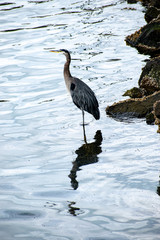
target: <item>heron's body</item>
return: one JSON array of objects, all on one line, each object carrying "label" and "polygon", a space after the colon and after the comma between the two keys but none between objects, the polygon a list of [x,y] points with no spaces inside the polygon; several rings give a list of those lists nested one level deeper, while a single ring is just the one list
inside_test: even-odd
[{"label": "heron's body", "polygon": [[66,62],[64,65],[64,77],[66,85],[67,88],[71,95],[73,102],[78,108],[82,110],[83,118],[83,125],[84,123],[84,111],[86,111],[91,114],[93,115],[96,120],[100,119],[99,105],[95,95],[94,93],[89,86],[79,79],[75,77],[72,77],[71,73],[69,68],[71,60],[70,54],[67,50],[63,49],[56,51],[52,50],[51,52],[62,52],[66,57]]}]

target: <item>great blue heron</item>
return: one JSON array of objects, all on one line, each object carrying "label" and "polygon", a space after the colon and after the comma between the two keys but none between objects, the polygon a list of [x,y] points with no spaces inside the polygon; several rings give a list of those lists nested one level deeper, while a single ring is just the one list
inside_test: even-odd
[{"label": "great blue heron", "polygon": [[82,110],[83,124],[83,128],[85,124],[84,121],[84,111],[86,111],[91,114],[93,115],[96,120],[100,119],[99,105],[95,95],[94,93],[89,86],[79,79],[71,75],[69,67],[70,66],[71,58],[69,51],[65,49],[62,49],[58,50],[50,50],[50,52],[63,53],[66,57],[66,62],[64,65],[64,77],[66,85],[67,88],[71,95],[73,102],[78,108]]}]

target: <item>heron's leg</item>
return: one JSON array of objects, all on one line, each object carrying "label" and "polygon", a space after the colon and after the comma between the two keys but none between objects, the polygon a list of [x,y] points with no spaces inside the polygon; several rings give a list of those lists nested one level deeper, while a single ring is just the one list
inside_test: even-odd
[{"label": "heron's leg", "polygon": [[83,133],[84,137],[84,141],[87,145],[87,140],[85,130],[85,125],[83,123]]},{"label": "heron's leg", "polygon": [[83,133],[84,137],[84,141],[87,145],[86,133],[85,135],[85,129],[84,116],[84,111],[82,110],[83,124]]},{"label": "heron's leg", "polygon": [[82,113],[83,123],[83,127],[85,125],[84,120],[84,110],[82,108]]}]

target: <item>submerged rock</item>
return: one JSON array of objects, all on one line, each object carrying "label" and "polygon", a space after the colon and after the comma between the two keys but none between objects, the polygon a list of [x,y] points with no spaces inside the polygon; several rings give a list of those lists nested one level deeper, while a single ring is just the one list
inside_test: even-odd
[{"label": "submerged rock", "polygon": [[137,48],[137,50],[141,53],[148,54],[152,56],[156,56],[156,55],[160,54],[160,15],[159,18],[157,18],[152,21],[148,24],[143,27],[138,31],[137,31],[129,36],[127,36],[125,40],[127,44],[133,47]]},{"label": "submerged rock", "polygon": [[136,117],[140,118],[144,117],[151,112],[152,112],[153,108],[153,104],[157,101],[160,100],[160,91],[158,91],[151,95],[146,97],[135,99],[129,99],[115,103],[112,105],[107,107],[106,109],[106,113],[111,116],[119,118],[128,117]]},{"label": "submerged rock", "polygon": [[147,62],[147,63],[143,69],[143,70],[140,76],[139,80],[139,84],[140,88],[144,88],[146,92],[147,95],[154,93],[156,91],[160,90],[160,57],[156,57]]}]

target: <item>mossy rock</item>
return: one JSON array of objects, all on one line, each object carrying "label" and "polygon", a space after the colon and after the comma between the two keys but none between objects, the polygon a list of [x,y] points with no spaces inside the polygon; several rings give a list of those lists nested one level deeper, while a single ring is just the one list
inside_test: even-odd
[{"label": "mossy rock", "polygon": [[131,89],[126,91],[123,95],[124,96],[128,96],[132,98],[140,98],[144,96],[145,94],[145,90],[140,88],[134,87]]},{"label": "mossy rock", "polygon": [[148,7],[153,6],[159,8],[160,8],[160,1],[158,0],[140,0],[138,1],[142,2],[142,4]]},{"label": "mossy rock", "polygon": [[160,57],[156,57],[147,62],[147,63],[143,69],[143,70],[140,76],[139,80],[139,84],[140,88],[144,88],[146,90],[146,94],[148,95],[154,93],[156,91],[160,90]]},{"label": "mossy rock", "polygon": [[156,19],[155,19],[148,24],[143,27],[138,31],[137,31],[129,36],[127,36],[125,40],[127,44],[131,46],[136,48],[140,53],[148,54],[152,56],[152,57],[160,54],[160,18]]},{"label": "mossy rock", "polygon": [[151,6],[152,7],[149,7],[145,14],[145,19],[147,22],[148,23],[152,21],[153,19],[157,18],[160,13],[160,9],[159,9],[155,7]]},{"label": "mossy rock", "polygon": [[160,100],[160,91],[158,91],[151,95],[146,97],[135,99],[129,99],[115,103],[112,105],[107,107],[106,109],[106,113],[111,116],[114,117],[116,117],[120,119],[126,117],[135,117],[142,118],[144,117],[151,112],[152,112],[153,108],[153,104],[157,101]]},{"label": "mossy rock", "polygon": [[132,4],[134,4],[138,2],[138,0],[127,0],[127,3]]},{"label": "mossy rock", "polygon": [[155,117],[156,119],[157,117],[160,121],[160,100],[159,100],[155,102],[153,108],[154,113]]},{"label": "mossy rock", "polygon": [[146,123],[150,125],[153,124],[154,124],[155,120],[154,114],[153,111],[151,112],[150,113],[146,115]]},{"label": "mossy rock", "polygon": [[149,0],[149,6],[153,6],[157,8],[160,8],[160,1],[158,0]]},{"label": "mossy rock", "polygon": [[159,126],[158,127],[157,133],[160,133],[160,100],[159,100],[155,102],[153,106],[153,112],[155,119],[155,124]]}]

